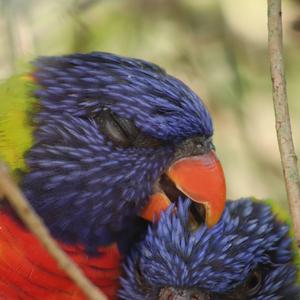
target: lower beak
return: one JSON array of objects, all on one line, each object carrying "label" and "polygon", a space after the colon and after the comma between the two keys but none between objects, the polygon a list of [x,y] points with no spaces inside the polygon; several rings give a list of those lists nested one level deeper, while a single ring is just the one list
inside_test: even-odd
[{"label": "lower beak", "polygon": [[[205,207],[205,221],[208,227],[215,225],[219,220],[224,210],[226,197],[226,190],[225,179],[222,167],[219,161],[213,151],[202,155],[182,158],[174,162],[169,168],[166,173],[168,177],[172,180],[176,187],[180,191],[193,201],[195,205],[200,204]],[[144,209],[142,216],[149,220],[154,215],[159,213],[167,208],[171,202],[164,193],[160,192],[151,196],[149,204]]]}]

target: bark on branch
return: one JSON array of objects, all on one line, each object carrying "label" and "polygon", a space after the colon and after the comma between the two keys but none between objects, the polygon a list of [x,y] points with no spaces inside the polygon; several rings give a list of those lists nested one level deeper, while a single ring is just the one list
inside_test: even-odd
[{"label": "bark on branch", "polygon": [[16,211],[24,223],[36,236],[44,246],[52,257],[56,260],[59,265],[65,272],[83,292],[89,300],[107,300],[107,297],[95,286],[89,281],[78,266],[72,261],[64,251],[59,248],[59,247],[50,235],[48,230],[39,216],[35,212],[8,174],[7,168],[0,161],[0,196],[4,195],[11,205]]},{"label": "bark on branch", "polygon": [[268,0],[268,29],[269,53],[271,69],[271,73],[273,88],[273,98],[275,114],[277,136],[281,158],[281,160],[288,200],[295,236],[299,251],[300,253],[300,185],[299,174],[297,164],[297,158],[294,147],[291,128],[288,104],[283,59],[282,25],[281,10],[281,0]]}]

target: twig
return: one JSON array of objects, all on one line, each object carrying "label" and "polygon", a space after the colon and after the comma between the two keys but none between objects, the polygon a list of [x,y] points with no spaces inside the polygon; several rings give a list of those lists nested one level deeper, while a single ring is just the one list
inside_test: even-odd
[{"label": "twig", "polygon": [[49,234],[49,232],[41,219],[36,213],[15,184],[8,174],[7,168],[0,161],[0,194],[5,196],[22,220],[27,226],[36,236],[45,247],[51,256],[56,260],[59,265],[74,282],[90,300],[107,300],[107,297],[95,286],[90,282],[79,268],[59,247]]},{"label": "twig", "polygon": [[285,78],[282,49],[283,49],[282,34],[281,5],[281,0],[268,0],[268,24],[269,46],[269,51],[273,89],[273,98],[275,114],[277,136],[281,158],[282,167],[284,175],[289,205],[295,236],[299,251],[300,253],[300,185],[299,174],[297,166],[297,157],[295,153],[292,135],[289,112]]}]

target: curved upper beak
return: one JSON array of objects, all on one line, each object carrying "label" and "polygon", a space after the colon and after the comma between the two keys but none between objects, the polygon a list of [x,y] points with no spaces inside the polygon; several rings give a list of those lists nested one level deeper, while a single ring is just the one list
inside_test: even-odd
[{"label": "curved upper beak", "polygon": [[[176,188],[192,200],[196,205],[199,204],[203,205],[205,209],[205,221],[208,227],[215,225],[219,220],[224,210],[226,197],[226,187],[224,173],[220,162],[213,151],[208,152],[208,153],[200,155],[182,158],[174,162],[169,168],[166,173],[169,178],[175,184]],[[152,222],[153,215],[158,214],[163,210],[168,207],[171,201],[163,192],[158,192],[150,197],[150,203],[143,209],[142,216]]]}]

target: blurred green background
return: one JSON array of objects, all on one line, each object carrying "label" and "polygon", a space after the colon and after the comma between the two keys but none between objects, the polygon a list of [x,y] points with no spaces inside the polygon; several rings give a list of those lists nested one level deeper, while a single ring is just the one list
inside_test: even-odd
[{"label": "blurred green background", "polygon": [[[215,142],[218,154],[223,163],[227,180],[229,198],[253,195],[259,198],[274,198],[285,206],[285,193],[275,132],[267,49],[266,1],[256,0],[246,1],[226,0],[65,0],[0,0],[0,79],[4,79],[17,72],[22,72],[26,63],[39,55],[56,55],[74,52],[105,51],[133,57],[142,58],[156,63],[165,68],[170,73],[181,79],[197,92],[207,105],[214,119],[215,133]],[[300,80],[300,1],[283,1],[285,57],[290,105],[295,143],[298,155],[300,148]]]}]

